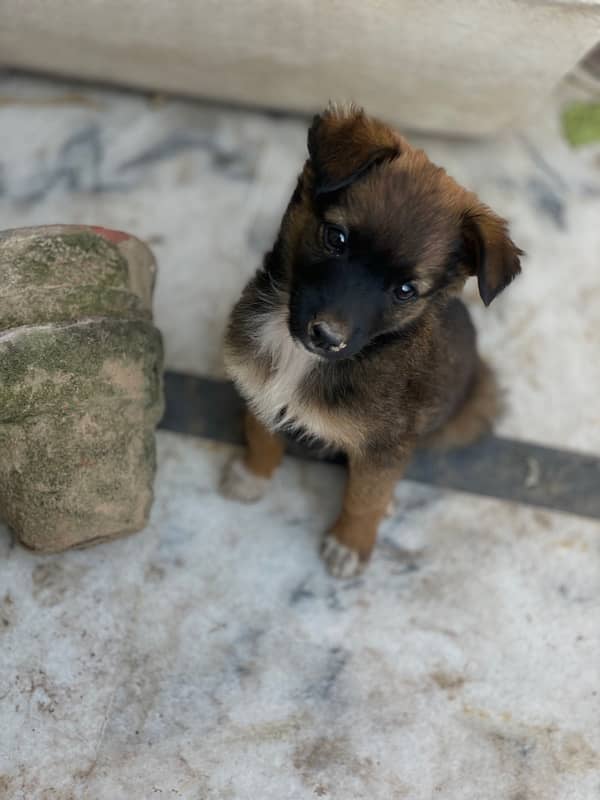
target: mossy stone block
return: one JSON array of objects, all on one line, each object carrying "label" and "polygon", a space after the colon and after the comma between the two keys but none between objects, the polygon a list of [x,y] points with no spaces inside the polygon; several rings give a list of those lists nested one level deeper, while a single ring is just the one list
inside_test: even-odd
[{"label": "mossy stone block", "polygon": [[151,299],[156,270],[152,254],[141,242],[122,233],[69,226],[0,233],[0,278],[5,290],[0,301],[0,514],[26,546],[46,553],[93,543],[144,528],[151,507],[155,464],[154,430],[163,412],[162,377],[163,357],[161,335],[151,322]]}]

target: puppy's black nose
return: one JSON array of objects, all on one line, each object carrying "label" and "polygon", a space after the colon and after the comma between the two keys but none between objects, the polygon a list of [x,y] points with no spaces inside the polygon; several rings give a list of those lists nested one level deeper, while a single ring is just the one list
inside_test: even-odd
[{"label": "puppy's black nose", "polygon": [[338,326],[333,323],[322,320],[320,320],[310,322],[308,327],[311,344],[317,349],[326,352],[338,352],[342,350],[347,346],[346,337],[346,333],[341,326]]}]

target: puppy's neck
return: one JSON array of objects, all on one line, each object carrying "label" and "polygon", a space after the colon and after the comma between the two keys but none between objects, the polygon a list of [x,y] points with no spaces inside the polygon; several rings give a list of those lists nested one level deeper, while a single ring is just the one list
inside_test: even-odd
[{"label": "puppy's neck", "polygon": [[305,382],[319,363],[319,358],[309,352],[291,336],[289,328],[289,295],[268,272],[260,271],[250,289],[244,309],[237,321],[245,333],[241,339],[242,347],[236,345],[235,336],[226,349],[226,367],[253,411],[267,426],[272,427],[285,420],[290,409],[296,407]]},{"label": "puppy's neck", "polygon": [[258,357],[262,360],[267,359],[272,373],[305,374],[319,362],[319,358],[306,350],[300,343],[292,338],[289,328],[289,312],[287,296],[282,295],[279,303],[273,303],[271,299],[264,301],[264,310],[256,316],[253,326],[252,335]]}]

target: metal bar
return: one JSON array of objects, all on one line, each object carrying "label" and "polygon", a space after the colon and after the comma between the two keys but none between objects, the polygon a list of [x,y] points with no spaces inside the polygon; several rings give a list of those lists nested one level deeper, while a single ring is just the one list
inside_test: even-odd
[{"label": "metal bar", "polygon": [[[406,477],[412,480],[443,488],[502,499],[593,518],[600,519],[600,457],[489,435],[471,447],[446,452],[421,450],[415,455]],[[243,403],[230,382],[168,371],[165,376],[166,410],[160,428],[172,431],[238,445],[243,443],[242,413]],[[293,455],[303,458],[318,458],[323,460],[321,455],[305,447],[295,445],[289,450]],[[328,461],[339,462],[339,458],[327,458]]]}]

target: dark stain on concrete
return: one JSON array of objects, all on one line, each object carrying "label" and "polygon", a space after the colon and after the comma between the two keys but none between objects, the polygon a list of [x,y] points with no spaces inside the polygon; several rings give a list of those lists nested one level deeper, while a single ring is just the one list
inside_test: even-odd
[{"label": "dark stain on concrete", "polygon": [[15,605],[11,594],[7,591],[1,599],[0,597],[0,635],[14,624],[15,620]]},{"label": "dark stain on concrete", "polygon": [[539,213],[546,218],[557,228],[561,230],[566,230],[566,211],[565,204],[559,193],[546,181],[536,177],[531,177],[527,183],[527,189],[534,206]]},{"label": "dark stain on concrete", "polygon": [[340,677],[351,657],[351,653],[338,645],[329,649],[326,659],[323,673],[317,684],[310,689],[310,694],[316,693],[321,700],[329,700],[334,691]]},{"label": "dark stain on concrete", "polygon": [[294,606],[304,601],[313,599],[316,594],[307,588],[310,578],[306,577],[290,592],[289,599],[289,605]]},{"label": "dark stain on concrete", "polygon": [[42,607],[53,607],[62,602],[65,597],[77,591],[83,578],[89,570],[87,566],[72,564],[67,565],[64,560],[57,559],[36,564],[32,571],[32,595]]},{"label": "dark stain on concrete", "polygon": [[441,689],[449,692],[453,692],[460,689],[464,686],[466,679],[464,676],[457,674],[448,672],[440,669],[431,673],[431,677],[435,684]]}]

